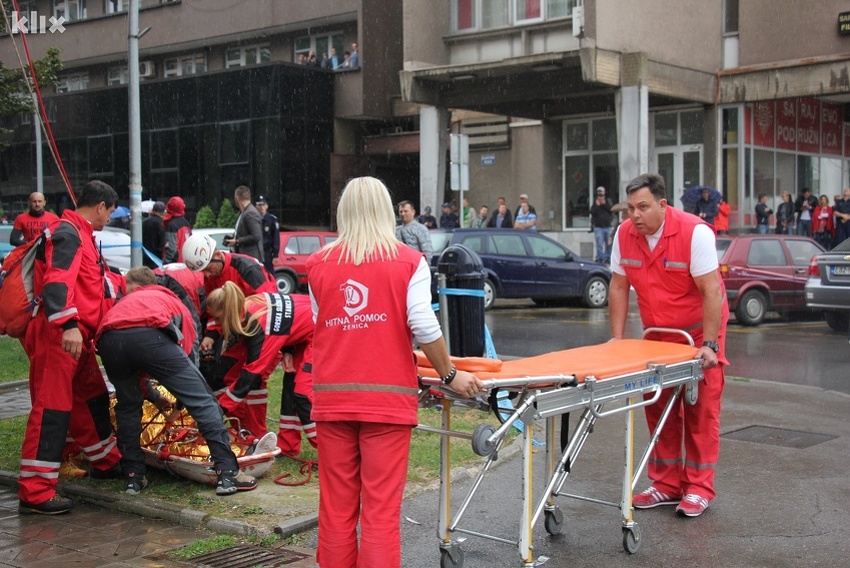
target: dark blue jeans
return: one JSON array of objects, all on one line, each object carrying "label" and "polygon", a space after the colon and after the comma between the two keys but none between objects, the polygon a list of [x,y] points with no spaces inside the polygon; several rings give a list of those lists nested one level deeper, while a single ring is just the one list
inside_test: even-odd
[{"label": "dark blue jeans", "polygon": [[238,463],[231,449],[229,436],[223,421],[221,410],[210,389],[197,367],[191,363],[184,351],[162,330],[150,328],[129,328],[131,329],[105,331],[98,343],[98,351],[110,382],[115,386],[117,401],[115,408],[118,446],[122,456],[122,470],[125,476],[132,472],[141,476],[147,471],[140,443],[143,396],[139,376],[139,372],[145,372],[155,379],[183,403],[195,421],[200,432],[207,442],[217,472],[238,470]]}]

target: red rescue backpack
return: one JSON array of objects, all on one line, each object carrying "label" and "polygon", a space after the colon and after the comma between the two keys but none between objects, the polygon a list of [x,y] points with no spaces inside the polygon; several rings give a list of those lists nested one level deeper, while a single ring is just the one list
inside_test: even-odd
[{"label": "red rescue backpack", "polygon": [[0,274],[0,335],[5,334],[15,338],[20,338],[24,336],[30,320],[36,315],[42,299],[41,295],[36,296],[34,292],[34,280],[35,264],[39,251],[44,251],[44,244],[51,236],[50,228],[46,228],[39,237],[30,242],[15,248],[9,253],[3,262]]}]

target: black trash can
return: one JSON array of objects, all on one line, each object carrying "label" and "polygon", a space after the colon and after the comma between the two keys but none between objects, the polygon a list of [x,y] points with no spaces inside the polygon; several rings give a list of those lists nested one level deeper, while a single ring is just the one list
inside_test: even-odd
[{"label": "black trash can", "polygon": [[[485,273],[481,259],[474,251],[462,245],[451,245],[444,250],[439,259],[437,268],[438,274],[446,274],[446,280],[449,329],[449,347],[451,355],[464,357],[483,356],[485,347],[484,332],[485,322],[484,297],[483,293],[485,278]],[[452,293],[452,288],[458,292]]]}]

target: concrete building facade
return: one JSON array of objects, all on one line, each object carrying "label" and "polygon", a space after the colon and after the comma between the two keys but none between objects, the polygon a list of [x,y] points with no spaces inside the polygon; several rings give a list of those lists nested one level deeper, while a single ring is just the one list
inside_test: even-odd
[{"label": "concrete building facade", "polygon": [[421,198],[424,203],[441,201],[447,189],[439,184],[445,153],[440,147],[425,148],[426,127],[448,123],[452,132],[470,134],[470,200],[473,205],[493,204],[500,195],[516,206],[519,193],[527,193],[537,209],[539,227],[588,257],[594,249],[589,233],[588,204],[597,185],[605,186],[615,201],[624,201],[624,185],[639,172],[657,171],[666,177],[669,201],[679,208],[684,189],[705,184],[719,189],[732,207],[732,231],[750,231],[757,194],[765,193],[774,205],[784,190],[796,195],[804,186],[831,199],[850,183],[847,113],[850,37],[841,31],[847,5],[832,0],[802,5],[791,0],[654,0],[646,3],[623,0],[447,0],[435,4],[404,0],[404,69],[401,74],[403,100],[430,106],[426,116],[447,115],[443,120],[422,118]]}]

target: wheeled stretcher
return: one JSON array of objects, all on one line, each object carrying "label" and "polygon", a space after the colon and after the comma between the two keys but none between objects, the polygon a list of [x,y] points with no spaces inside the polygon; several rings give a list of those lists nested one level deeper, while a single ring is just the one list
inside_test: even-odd
[{"label": "wheeled stretcher", "polygon": [[[635,486],[664,425],[675,404],[684,396],[689,405],[697,401],[697,382],[703,378],[701,360],[695,358],[697,350],[686,333],[668,329],[650,328],[644,332],[682,333],[691,345],[638,339],[628,339],[505,362],[471,358],[452,358],[457,367],[475,373],[490,392],[491,402],[498,391],[507,391],[514,400],[501,427],[481,423],[472,434],[450,430],[452,404],[442,404],[442,429],[419,425],[419,429],[441,434],[441,471],[438,531],[441,554],[441,568],[460,568],[463,564],[463,553],[455,534],[465,534],[517,546],[524,568],[534,566],[531,547],[533,528],[543,514],[546,532],[557,535],[563,529],[563,514],[556,504],[556,497],[567,497],[619,508],[622,515],[623,546],[628,553],[636,553],[641,543],[640,531],[633,517],[632,499]],[[518,420],[522,423],[522,507],[518,539],[486,534],[461,526],[468,508],[497,456],[513,423]],[[622,489],[617,503],[564,492],[564,486],[574,463],[598,420],[616,414],[624,415],[626,422]],[[469,439],[476,453],[487,458],[457,510],[453,512],[451,501],[451,461],[449,441],[451,437]],[[634,411],[657,401],[665,388],[675,388],[641,457],[635,462]],[[545,490],[535,501],[532,453],[534,431],[541,420],[545,422]],[[456,398],[449,389],[442,387],[436,373],[423,356],[419,358],[421,381],[429,390],[422,396],[439,396],[449,401]],[[556,417],[580,410],[580,417],[573,433],[556,447]],[[499,414],[507,411],[490,404]]]}]

